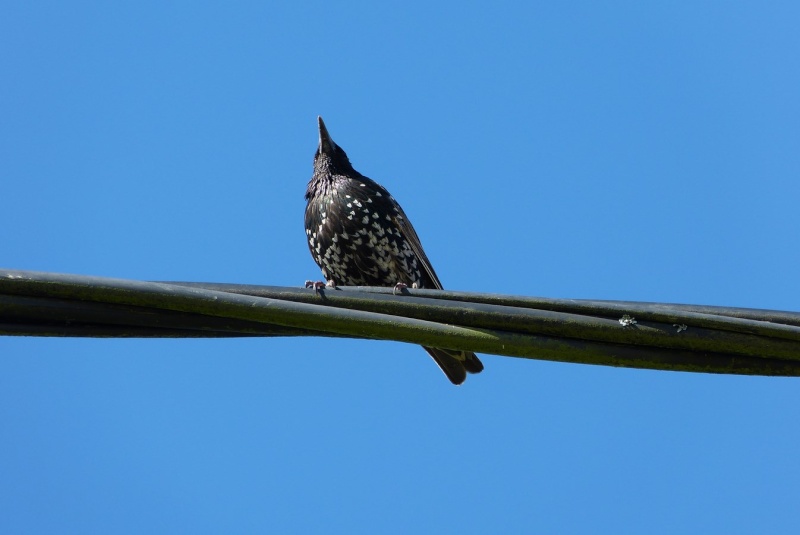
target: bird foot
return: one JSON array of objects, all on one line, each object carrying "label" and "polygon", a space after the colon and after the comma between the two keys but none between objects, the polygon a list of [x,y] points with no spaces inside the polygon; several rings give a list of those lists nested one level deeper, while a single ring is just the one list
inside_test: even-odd
[{"label": "bird foot", "polygon": [[[408,288],[408,285],[404,283],[400,282],[398,282],[394,287],[393,291],[393,295],[396,295],[399,290],[401,294],[402,292]],[[420,288],[419,287],[419,286],[416,282],[414,283],[410,286],[414,289]]]},{"label": "bird foot", "polygon": [[331,280],[326,282],[321,281],[317,281],[305,280],[305,288],[313,288],[315,291],[315,293],[319,293],[320,291],[325,289],[326,287],[331,288],[335,288],[335,282]]}]

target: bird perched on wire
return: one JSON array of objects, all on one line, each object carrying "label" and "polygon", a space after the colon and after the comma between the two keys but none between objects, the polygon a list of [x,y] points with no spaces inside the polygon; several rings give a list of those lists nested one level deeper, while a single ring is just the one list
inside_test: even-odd
[{"label": "bird perched on wire", "polygon": [[[318,117],[319,143],[314,159],[314,170],[306,191],[305,229],[311,254],[321,269],[328,285],[375,286],[443,289],[441,284],[422,247],[416,232],[400,206],[383,186],[355,171],[344,150],[333,141],[321,117]],[[484,369],[475,353],[424,347],[451,382],[457,385],[464,382],[467,373],[478,373]]]}]

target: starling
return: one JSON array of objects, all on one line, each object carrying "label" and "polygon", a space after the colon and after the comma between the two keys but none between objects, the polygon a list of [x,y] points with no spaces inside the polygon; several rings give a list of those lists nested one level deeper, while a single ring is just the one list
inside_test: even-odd
[{"label": "starling", "polygon": [[[310,251],[329,285],[404,287],[443,289],[441,284],[422,247],[416,232],[400,206],[384,187],[356,171],[352,166],[344,150],[332,140],[321,117],[318,117],[319,143],[314,160],[314,170],[306,191],[305,227]],[[467,373],[478,373],[484,369],[475,353],[424,347],[451,382],[457,385],[464,382]]]}]

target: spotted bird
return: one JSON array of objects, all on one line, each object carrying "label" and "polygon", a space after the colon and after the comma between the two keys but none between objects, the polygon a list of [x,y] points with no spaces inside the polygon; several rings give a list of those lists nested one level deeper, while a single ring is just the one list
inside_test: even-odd
[{"label": "spotted bird", "polygon": [[[442,289],[442,285],[424,251],[417,234],[400,206],[384,187],[355,170],[344,150],[333,141],[321,117],[318,117],[319,143],[314,159],[314,170],[306,191],[305,227],[310,251],[329,285],[403,287]],[[470,352],[424,347],[452,383],[458,385],[464,382],[467,373],[480,373],[484,368],[476,355]]]}]

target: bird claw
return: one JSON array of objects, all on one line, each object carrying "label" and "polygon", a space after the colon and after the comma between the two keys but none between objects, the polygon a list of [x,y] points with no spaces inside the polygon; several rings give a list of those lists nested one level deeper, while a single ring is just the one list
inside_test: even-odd
[{"label": "bird claw", "polygon": [[[394,286],[393,291],[393,295],[397,295],[397,293],[399,290],[401,294],[402,292],[408,288],[408,285],[404,283],[400,282],[399,282]],[[415,287],[417,286],[416,283],[412,286]]]},{"label": "bird claw", "polygon": [[305,280],[305,288],[313,288],[316,294],[323,290],[327,287],[335,287],[335,285],[331,280],[326,284],[325,282],[319,281]]}]

